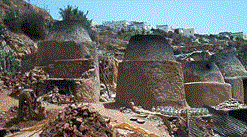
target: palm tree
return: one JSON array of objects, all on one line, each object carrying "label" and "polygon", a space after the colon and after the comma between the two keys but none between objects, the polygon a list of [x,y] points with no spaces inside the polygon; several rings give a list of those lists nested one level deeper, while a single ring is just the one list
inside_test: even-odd
[{"label": "palm tree", "polygon": [[86,15],[84,12],[79,10],[78,7],[73,8],[71,5],[68,5],[67,7],[63,9],[61,8],[59,8],[59,13],[61,16],[63,21],[64,20],[78,20],[82,21],[87,28],[90,28],[91,26],[92,20],[90,20],[87,18],[88,12],[87,10]]}]

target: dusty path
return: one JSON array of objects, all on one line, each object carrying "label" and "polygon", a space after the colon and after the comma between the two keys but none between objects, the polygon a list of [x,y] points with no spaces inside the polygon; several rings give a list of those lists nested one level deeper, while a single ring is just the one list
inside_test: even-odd
[{"label": "dusty path", "polygon": [[[165,128],[164,126],[159,127],[160,123],[160,121],[158,120],[145,120],[147,121],[143,124],[140,124],[135,121],[130,121],[130,118],[134,115],[132,114],[128,114],[120,112],[119,110],[106,107],[103,106],[105,105],[101,103],[97,103],[95,104],[89,104],[92,106],[98,111],[101,115],[106,116],[111,118],[111,122],[110,124],[114,126],[122,123],[126,123],[134,127],[135,128],[139,128],[143,129],[150,134],[151,133],[153,133],[161,137],[168,137],[170,136],[168,132]],[[108,105],[107,103],[106,105]]]},{"label": "dusty path", "polygon": [[13,98],[8,96],[6,92],[7,91],[1,91],[0,94],[0,112],[4,111],[8,111],[10,108],[15,106],[18,107],[18,100],[17,100]]}]

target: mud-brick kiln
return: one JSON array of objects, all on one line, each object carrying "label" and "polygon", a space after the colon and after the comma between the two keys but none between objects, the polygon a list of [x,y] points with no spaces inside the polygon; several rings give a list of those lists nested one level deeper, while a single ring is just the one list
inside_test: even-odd
[{"label": "mud-brick kiln", "polygon": [[182,67],[180,63],[175,61],[173,50],[164,37],[157,35],[136,35],[132,36],[127,46],[124,61],[119,64],[117,88],[117,93],[116,102],[123,105],[127,105],[131,102],[133,102],[137,105],[150,110],[152,106],[172,106],[178,108],[182,108],[187,107],[184,88],[184,80],[183,76]]},{"label": "mud-brick kiln", "polygon": [[45,90],[43,92],[47,92],[56,86],[58,87],[61,93],[72,94],[76,96],[80,101],[87,102],[95,102],[99,100],[99,82],[98,59],[96,49],[96,44],[93,43],[89,36],[88,32],[80,21],[59,21],[54,23],[49,32],[47,39],[38,43],[38,51],[36,61],[36,67],[42,67],[45,72],[49,75],[49,78],[44,80],[36,86],[40,87],[38,92],[42,92],[41,90]]}]

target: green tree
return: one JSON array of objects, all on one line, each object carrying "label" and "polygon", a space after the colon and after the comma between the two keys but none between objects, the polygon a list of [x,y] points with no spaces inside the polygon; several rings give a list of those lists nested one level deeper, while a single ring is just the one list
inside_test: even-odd
[{"label": "green tree", "polygon": [[59,13],[61,16],[63,21],[64,20],[78,20],[82,21],[84,25],[88,28],[90,28],[92,23],[92,20],[90,20],[87,18],[88,12],[88,10],[85,14],[84,12],[79,10],[78,7],[73,8],[71,5],[69,5],[63,9],[61,8],[59,8]]}]

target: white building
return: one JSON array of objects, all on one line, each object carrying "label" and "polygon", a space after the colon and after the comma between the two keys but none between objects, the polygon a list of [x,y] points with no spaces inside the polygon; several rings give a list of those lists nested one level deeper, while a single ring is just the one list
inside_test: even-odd
[{"label": "white building", "polygon": [[116,31],[119,31],[123,29],[126,30],[128,30],[128,26],[132,24],[128,21],[126,20],[122,20],[124,21],[109,21],[103,22],[103,26],[109,27]]},{"label": "white building", "polygon": [[142,31],[149,32],[151,29],[151,25],[147,23],[143,22],[132,22],[131,26],[130,24],[129,26],[129,30],[133,30]]},{"label": "white building", "polygon": [[194,37],[194,33],[195,35],[197,33],[195,29],[193,28],[183,29],[185,28],[176,28],[178,29],[174,29],[174,31],[175,33],[183,35],[189,37]]},{"label": "white building", "polygon": [[220,32],[218,36],[221,36],[225,37],[230,38],[231,34],[231,32]]},{"label": "white building", "polygon": [[183,35],[189,37],[194,36],[195,33],[196,35],[196,30],[194,28],[190,28],[188,29],[183,29]]},{"label": "white building", "polygon": [[103,26],[109,27],[116,31],[118,31],[122,30],[122,29],[126,31],[129,30],[133,30],[144,31],[146,32],[151,30],[151,25],[147,23],[143,22],[139,22],[131,21],[132,22],[124,20],[122,21],[109,21],[103,22]]},{"label": "white building", "polygon": [[245,40],[247,40],[247,35],[243,32],[238,32],[234,33],[231,33],[231,36],[235,38],[237,37],[242,38]]},{"label": "white building", "polygon": [[217,35],[219,36],[223,36],[228,38],[233,37],[234,39],[239,38],[244,38],[242,39],[247,40],[247,34],[243,32],[238,32],[234,33],[230,32],[221,32]]},{"label": "white building", "polygon": [[166,32],[170,32],[168,31],[174,32],[174,31],[171,26],[167,25],[156,25],[156,28],[162,30]]}]

